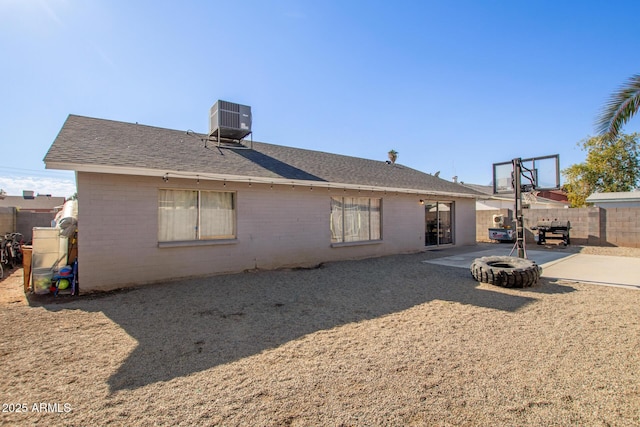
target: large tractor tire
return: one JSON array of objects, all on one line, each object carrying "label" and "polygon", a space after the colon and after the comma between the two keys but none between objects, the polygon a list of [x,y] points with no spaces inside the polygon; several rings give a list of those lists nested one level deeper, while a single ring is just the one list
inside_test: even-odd
[{"label": "large tractor tire", "polygon": [[477,281],[503,287],[512,288],[520,288],[529,287],[536,284],[542,272],[542,268],[531,260],[508,256],[488,256],[486,257],[476,258],[471,265],[470,270],[472,275]]}]

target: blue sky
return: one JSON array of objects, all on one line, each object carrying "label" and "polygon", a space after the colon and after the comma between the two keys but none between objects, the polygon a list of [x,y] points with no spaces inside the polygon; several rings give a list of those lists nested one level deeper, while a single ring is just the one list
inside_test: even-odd
[{"label": "blue sky", "polygon": [[[638,20],[640,1],[401,1],[387,2],[344,0],[142,1],[130,0],[0,0],[1,101],[0,106],[0,188],[17,196],[23,189],[67,197],[74,192],[73,173],[45,170],[42,160],[69,113],[169,128],[207,132],[210,105],[220,99],[252,106],[253,140],[374,159],[384,160],[390,148],[399,152],[398,163],[451,180],[454,174],[467,183],[490,184],[493,163],[559,153],[562,168],[584,161],[586,155],[576,144],[594,134],[594,119],[611,93],[632,75],[640,72]],[[640,116],[627,123],[625,133],[640,131]]]}]

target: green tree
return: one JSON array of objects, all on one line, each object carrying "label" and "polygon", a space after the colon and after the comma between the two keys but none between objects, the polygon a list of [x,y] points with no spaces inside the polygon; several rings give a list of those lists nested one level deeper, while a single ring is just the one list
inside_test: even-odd
[{"label": "green tree", "polygon": [[636,187],[640,180],[640,144],[638,140],[640,134],[636,133],[629,135],[622,134],[614,140],[610,140],[605,136],[592,137],[578,144],[588,154],[584,163],[575,164],[561,171],[565,178],[564,190],[567,192],[569,201],[572,207],[582,207],[586,205],[586,197],[595,192],[619,192],[630,191]]},{"label": "green tree", "polygon": [[596,121],[596,128],[599,135],[610,141],[615,140],[618,136],[623,125],[637,113],[640,107],[640,74],[637,74],[632,77],[615,92],[611,96]]}]

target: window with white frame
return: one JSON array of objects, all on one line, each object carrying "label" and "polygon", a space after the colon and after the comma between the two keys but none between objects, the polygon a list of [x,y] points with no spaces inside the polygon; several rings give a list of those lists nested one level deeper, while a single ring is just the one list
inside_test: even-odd
[{"label": "window with white frame", "polygon": [[370,241],[381,240],[381,199],[373,198],[351,197],[331,197],[331,216],[330,220],[331,232],[331,243],[337,243]]},{"label": "window with white frame", "polygon": [[236,238],[235,194],[231,192],[205,191],[189,190],[162,189],[159,191],[158,210],[158,241],[163,242],[201,240],[228,239]]}]

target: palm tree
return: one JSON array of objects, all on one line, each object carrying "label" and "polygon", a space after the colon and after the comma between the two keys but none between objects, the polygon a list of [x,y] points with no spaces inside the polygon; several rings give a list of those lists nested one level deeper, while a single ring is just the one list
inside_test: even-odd
[{"label": "palm tree", "polygon": [[606,104],[605,107],[597,119],[596,124],[597,132],[607,140],[611,141],[617,138],[622,127],[625,123],[637,113],[640,108],[640,74],[635,74],[626,83],[619,88],[617,92],[613,93]]},{"label": "palm tree", "polygon": [[388,157],[392,164],[395,164],[395,162],[397,159],[399,153],[395,150],[394,151],[393,149],[388,152]]}]

